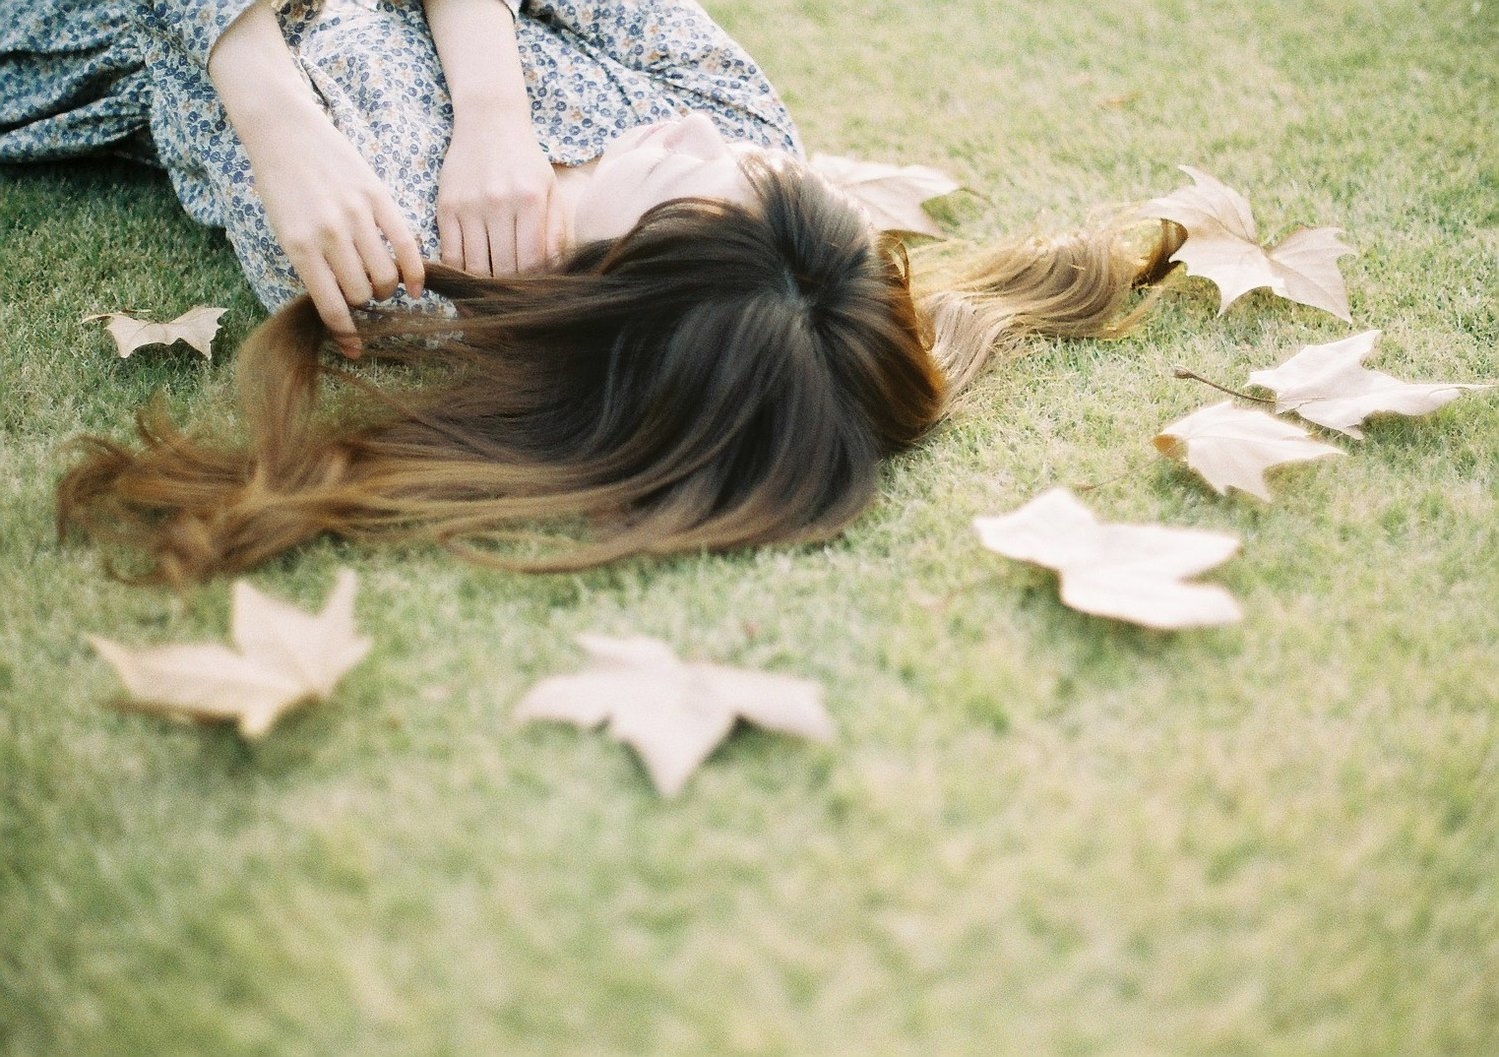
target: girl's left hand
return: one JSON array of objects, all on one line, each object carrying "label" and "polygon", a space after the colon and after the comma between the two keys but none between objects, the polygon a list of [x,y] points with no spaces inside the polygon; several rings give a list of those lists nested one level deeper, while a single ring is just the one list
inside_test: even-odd
[{"label": "girl's left hand", "polygon": [[565,232],[565,220],[552,166],[541,149],[527,121],[486,122],[479,126],[456,123],[438,182],[437,212],[440,258],[444,264],[482,275],[503,275],[536,269],[561,256]]}]

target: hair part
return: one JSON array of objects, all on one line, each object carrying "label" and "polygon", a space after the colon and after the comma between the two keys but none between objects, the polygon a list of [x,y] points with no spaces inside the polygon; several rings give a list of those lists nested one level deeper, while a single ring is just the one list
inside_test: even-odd
[{"label": "hair part", "polygon": [[[457,320],[384,313],[370,329],[383,356],[439,368],[444,378],[424,392],[396,397],[319,360],[325,333],[309,300],[300,297],[261,326],[240,350],[236,372],[248,441],[240,446],[179,431],[156,406],[139,415],[137,448],[95,437],[76,442],[84,456],[59,483],[59,528],[144,552],[147,563],[130,578],[179,584],[249,567],[326,531],[352,538],[425,538],[464,547],[465,556],[510,568],[572,570],[621,557],[828,538],[873,498],[880,458],[915,442],[941,413],[945,381],[928,356],[896,243],[869,235],[856,213],[819,182],[767,165],[750,172],[761,203],[758,212],[719,202],[680,200],[657,207],[621,240],[581,248],[556,272],[485,279],[429,264],[428,286],[454,302]],[[540,557],[511,558],[464,544],[534,522],[586,521],[588,538]],[[322,389],[330,377],[349,382],[354,416],[328,414]]]}]

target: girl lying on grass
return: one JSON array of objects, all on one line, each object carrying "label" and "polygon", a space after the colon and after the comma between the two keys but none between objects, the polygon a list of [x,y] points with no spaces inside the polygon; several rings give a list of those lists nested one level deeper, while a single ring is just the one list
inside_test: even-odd
[{"label": "girl lying on grass", "polygon": [[[543,3],[477,0],[282,5],[180,2],[152,7],[153,135],[186,203],[224,223],[255,290],[276,313],[241,348],[237,366],[246,439],[180,431],[155,412],[142,415],[138,446],[93,437],[59,486],[59,526],[145,554],[130,576],[174,584],[242,570],[325,532],[358,539],[434,539],[480,561],[535,570],[577,569],[622,557],[829,538],[872,501],[881,459],[917,442],[989,356],[1026,333],[1118,334],[1130,291],[1155,273],[1165,249],[1156,238],[1143,252],[1117,229],[998,247],[945,280],[913,273],[901,243],[805,166],[789,118],[759,71],[690,0]],[[368,352],[419,366],[420,387],[385,392],[321,356],[330,336],[348,357]],[[472,545],[513,535],[540,521],[568,530],[549,551],[520,556]],[[444,297],[457,318],[401,306],[426,290]],[[350,312],[399,293],[396,306]]]}]

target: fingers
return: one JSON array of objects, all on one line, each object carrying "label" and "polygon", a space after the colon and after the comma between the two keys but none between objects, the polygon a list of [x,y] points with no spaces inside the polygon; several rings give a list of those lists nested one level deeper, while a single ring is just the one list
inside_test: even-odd
[{"label": "fingers", "polygon": [[360,257],[351,244],[341,243],[325,251],[315,240],[291,239],[286,247],[288,256],[331,336],[346,356],[357,357],[362,349],[350,312],[350,304],[361,304],[373,295],[373,287]]},{"label": "fingers", "polygon": [[489,276],[506,270],[502,243],[491,244],[491,231],[483,215],[444,207],[439,209],[438,220],[440,258],[444,264],[478,275]]},{"label": "fingers", "polygon": [[437,222],[439,241],[439,260],[448,267],[460,269],[464,266],[462,228],[455,211],[440,205],[437,214]]},{"label": "fingers", "polygon": [[565,248],[567,222],[561,195],[556,192],[556,186],[553,182],[545,192],[536,198],[524,215],[518,217],[516,227],[516,267],[519,272],[545,268],[561,259]]},{"label": "fingers", "polygon": [[374,265],[361,254],[353,243],[337,244],[326,253],[325,261],[330,266],[348,305],[353,306],[361,305],[375,298],[374,284],[371,279],[370,270]]},{"label": "fingers", "polygon": [[[386,196],[376,202],[375,220],[389,245],[389,254],[382,246],[375,256],[366,256],[367,260],[388,261],[393,253],[395,270],[408,295],[414,298],[421,296],[424,288],[424,273],[423,256],[417,240],[393,201]],[[391,292],[381,295],[382,299],[395,293],[393,286]]]},{"label": "fingers", "polygon": [[413,296],[420,295],[424,278],[419,247],[393,204],[386,203],[387,209],[378,205],[369,220],[340,235],[332,231],[290,240],[287,251],[329,333],[346,356],[357,357],[363,350],[349,308],[393,296],[402,281]]},{"label": "fingers", "polygon": [[560,197],[549,186],[529,191],[474,195],[465,200],[455,191],[452,200],[439,199],[437,218],[440,258],[443,263],[478,275],[495,276],[538,269],[561,255],[566,236],[566,222]]},{"label": "fingers", "polygon": [[[374,300],[385,300],[395,295],[400,278],[397,263],[376,230],[362,230],[357,234],[355,247],[359,263],[366,276]],[[351,295],[350,304],[354,303],[351,291],[345,287],[345,292]]]},{"label": "fingers", "polygon": [[546,216],[545,236],[546,252],[546,263],[559,263],[563,256],[567,238],[567,222],[560,195],[554,193],[550,196]]},{"label": "fingers", "polygon": [[349,358],[358,358],[362,352],[362,346],[354,326],[348,302],[338,280],[331,269],[321,261],[309,261],[306,266],[298,269],[321,319],[343,354]]},{"label": "fingers", "polygon": [[[491,240],[491,230],[482,215],[469,214],[461,220],[463,255],[463,269],[477,275],[490,276],[500,272],[513,271],[513,266],[507,267],[506,253],[507,247],[504,240]],[[513,247],[509,256],[513,257]]]},{"label": "fingers", "polygon": [[539,207],[517,216],[514,232],[515,271],[529,271],[545,265],[549,259],[548,242],[548,230],[550,206],[549,199],[539,203]]}]

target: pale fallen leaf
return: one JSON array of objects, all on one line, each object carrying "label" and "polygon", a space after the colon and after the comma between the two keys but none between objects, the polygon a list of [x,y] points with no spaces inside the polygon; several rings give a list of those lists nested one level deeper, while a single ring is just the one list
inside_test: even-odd
[{"label": "pale fallen leaf", "polygon": [[673,797],[741,718],[768,729],[826,742],[835,734],[832,721],[821,702],[822,688],[816,682],[794,677],[680,660],[664,642],[646,637],[616,638],[587,634],[578,637],[590,660],[580,673],[546,678],[528,692],[514,711],[520,721],[555,720],[590,728],[607,721],[609,734],[637,750],[658,793]]},{"label": "pale fallen leaf", "polygon": [[325,699],[339,680],[367,654],[372,641],[355,633],[353,612],[356,578],[352,570],[341,570],[323,610],[314,616],[263,594],[241,580],[234,585],[231,628],[235,649],[212,643],[132,649],[98,636],[88,636],[92,645],[116,670],[132,699],[128,707],[185,720],[235,721],[244,738],[258,739],[286,712],[309,701]]},{"label": "pale fallen leaf", "polygon": [[1260,245],[1248,202],[1239,193],[1205,173],[1188,166],[1180,167],[1195,183],[1141,206],[1141,214],[1173,221],[1185,229],[1188,237],[1170,259],[1184,263],[1191,274],[1212,280],[1220,289],[1220,314],[1247,291],[1263,287],[1284,298],[1327,311],[1346,321],[1351,320],[1345,283],[1336,263],[1339,257],[1356,251],[1339,240],[1340,229],[1329,227],[1298,230],[1270,248]]},{"label": "pale fallen leaf", "polygon": [[1183,460],[1221,495],[1231,486],[1268,502],[1271,498],[1264,476],[1266,470],[1280,464],[1345,454],[1340,448],[1312,438],[1306,431],[1263,411],[1239,408],[1229,400],[1203,408],[1163,428],[1152,443],[1165,455]]},{"label": "pale fallen leaf", "polygon": [[126,358],[141,347],[154,344],[170,345],[179,340],[183,341],[207,358],[212,358],[211,346],[219,328],[218,320],[227,309],[204,306],[196,306],[169,322],[161,323],[138,319],[124,313],[105,313],[85,316],[83,322],[106,319],[106,328],[115,341],[121,358]]},{"label": "pale fallen leaf", "polygon": [[1457,398],[1463,392],[1493,388],[1493,384],[1465,383],[1408,383],[1384,373],[1363,368],[1360,363],[1372,350],[1380,331],[1372,330],[1329,344],[1308,346],[1277,368],[1251,372],[1249,382],[1276,393],[1276,412],[1294,411],[1300,418],[1360,439],[1364,436],[1358,425],[1371,414],[1386,413],[1413,416],[1429,413]]},{"label": "pale fallen leaf", "polygon": [[961,185],[937,169],[920,165],[898,166],[886,163],[868,162],[824,154],[812,156],[810,164],[812,168],[863,206],[877,229],[941,237],[944,233],[921,206],[923,202],[957,191]]},{"label": "pale fallen leaf", "polygon": [[1220,586],[1186,583],[1181,581],[1218,565],[1237,551],[1240,540],[1228,534],[1163,526],[1102,523],[1065,488],[1050,489],[1010,515],[975,518],[974,526],[984,546],[1002,555],[1055,570],[1060,576],[1060,600],[1079,611],[1160,629],[1175,629],[1226,624],[1242,619],[1242,611],[1231,595]]}]

